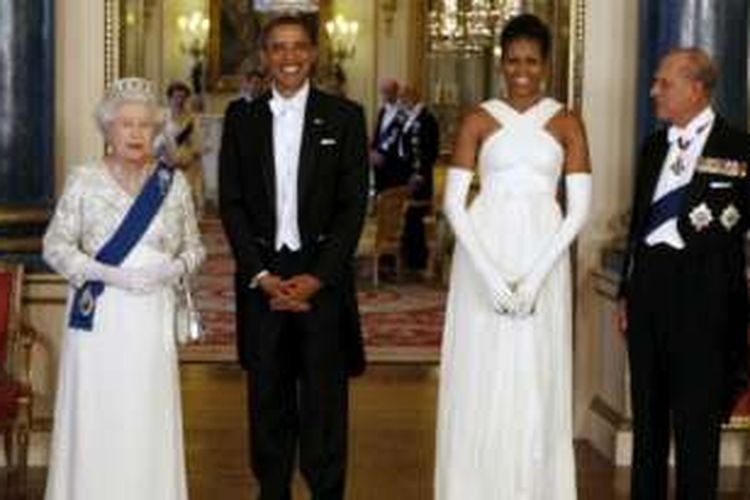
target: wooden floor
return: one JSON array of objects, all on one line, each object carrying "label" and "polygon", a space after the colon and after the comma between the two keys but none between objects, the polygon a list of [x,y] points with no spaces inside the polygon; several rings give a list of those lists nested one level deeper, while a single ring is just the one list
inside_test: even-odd
[{"label": "wooden floor", "polygon": [[[431,500],[436,394],[436,370],[430,366],[381,365],[370,367],[365,376],[354,381],[351,393],[351,427],[348,496],[349,500]],[[210,500],[223,499],[250,500],[254,498],[255,485],[248,467],[247,450],[247,420],[245,414],[244,375],[236,366],[219,364],[183,364],[183,400],[190,496],[191,500]],[[627,496],[627,470],[615,470],[588,445],[579,443],[577,448],[579,500],[625,500]],[[720,500],[750,499],[750,471],[724,470],[721,479],[726,485]],[[42,500],[45,470],[33,469],[30,475],[28,500]],[[0,474],[0,499],[21,498],[16,492],[10,491]],[[295,479],[295,499],[308,499],[301,479]]]}]

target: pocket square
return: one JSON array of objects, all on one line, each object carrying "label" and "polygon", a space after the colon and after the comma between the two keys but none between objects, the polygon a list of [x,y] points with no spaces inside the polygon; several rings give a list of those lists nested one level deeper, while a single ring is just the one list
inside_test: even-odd
[{"label": "pocket square", "polygon": [[732,183],[728,181],[713,181],[709,183],[709,188],[714,189],[725,189],[730,188],[732,187]]},{"label": "pocket square", "polygon": [[320,145],[323,146],[334,145],[338,142],[335,139],[331,138],[322,138],[320,141]]}]

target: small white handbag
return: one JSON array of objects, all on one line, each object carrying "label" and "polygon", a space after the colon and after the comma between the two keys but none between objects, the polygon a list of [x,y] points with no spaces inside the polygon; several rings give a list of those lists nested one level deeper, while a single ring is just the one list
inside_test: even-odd
[{"label": "small white handbag", "polygon": [[204,337],[204,330],[200,313],[195,306],[190,285],[188,276],[184,275],[180,280],[178,284],[175,288],[175,335],[178,345],[186,345],[196,343],[200,343]]}]

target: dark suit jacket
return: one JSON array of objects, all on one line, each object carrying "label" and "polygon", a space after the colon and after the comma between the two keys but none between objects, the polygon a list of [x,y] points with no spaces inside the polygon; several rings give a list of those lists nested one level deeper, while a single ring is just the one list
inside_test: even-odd
[{"label": "dark suit jacket", "polygon": [[404,164],[404,169],[409,175],[418,174],[425,180],[421,187],[411,196],[418,200],[430,200],[433,193],[433,170],[439,154],[439,127],[435,117],[425,106],[409,128],[404,127],[399,141],[400,145],[398,149],[400,161]]},{"label": "dark suit jacket", "polygon": [[[341,331],[331,333],[340,335],[351,374],[364,370],[364,362],[352,263],[364,219],[367,191],[367,141],[363,111],[359,105],[311,88],[306,107],[298,179],[298,221],[306,272],[313,274],[324,284],[320,293],[333,294],[339,307]],[[232,106],[227,111],[224,122],[219,171],[220,214],[236,261],[237,321],[238,352],[242,366],[250,369],[259,354],[257,337],[271,313],[263,291],[248,289],[252,278],[263,269],[274,270],[276,223],[275,176],[272,117],[269,105],[270,92],[246,106]]]},{"label": "dark suit jacket", "polygon": [[[725,407],[729,408],[736,399],[747,387],[748,364],[747,353],[747,335],[748,315],[747,284],[745,276],[745,236],[750,224],[750,176],[706,172],[697,169],[689,185],[678,219],[678,229],[686,244],[684,252],[724,259],[729,270],[724,276],[705,276],[706,280],[721,281],[724,288],[728,290],[729,303],[720,307],[728,313],[728,318],[717,318],[717,322],[722,323],[727,319],[725,328],[717,325],[717,330],[706,334],[724,336],[725,356]],[[638,250],[642,246],[650,207],[666,155],[669,148],[666,129],[647,137],[639,159],[626,256],[622,273],[619,297],[627,299],[630,280],[637,263]],[[717,116],[700,158],[734,160],[747,166],[750,159],[750,140],[745,133],[729,127],[725,120]],[[714,214],[714,220],[705,228],[697,229],[690,220],[690,213],[704,202]],[[721,221],[721,213],[730,206],[734,206],[740,214],[739,221],[728,229]],[[716,289],[707,284],[705,290]]]},{"label": "dark suit jacket", "polygon": [[237,108],[249,107],[252,102],[247,100],[243,97],[238,97],[229,102],[225,111],[225,114],[235,113],[239,112]]}]

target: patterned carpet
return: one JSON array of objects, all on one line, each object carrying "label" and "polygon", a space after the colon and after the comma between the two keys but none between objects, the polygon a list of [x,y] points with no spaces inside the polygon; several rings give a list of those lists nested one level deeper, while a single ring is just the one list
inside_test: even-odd
[{"label": "patterned carpet", "polygon": [[[358,294],[368,360],[376,362],[436,362],[438,358],[444,314],[445,290],[436,286],[416,283],[392,284],[386,283],[377,288],[363,286]],[[207,259],[193,283],[194,294],[205,324],[207,334],[204,343],[181,348],[181,358],[186,361],[236,361],[235,343],[234,302],[232,279],[234,263],[219,221],[213,217],[201,221],[201,230],[208,253]]]}]

